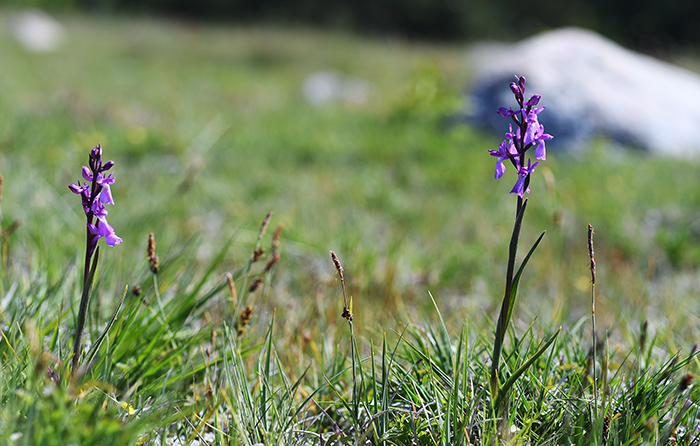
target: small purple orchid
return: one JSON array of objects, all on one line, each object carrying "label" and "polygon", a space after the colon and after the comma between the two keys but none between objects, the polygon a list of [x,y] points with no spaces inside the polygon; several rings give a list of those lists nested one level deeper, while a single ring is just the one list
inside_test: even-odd
[{"label": "small purple orchid", "polygon": [[68,185],[71,191],[81,196],[84,211],[87,217],[88,239],[88,251],[90,258],[96,247],[98,239],[104,237],[107,244],[113,246],[122,243],[122,239],[116,235],[115,231],[107,221],[108,212],[105,207],[106,204],[114,205],[110,186],[115,180],[112,175],[104,176],[105,172],[113,167],[114,161],[108,161],[102,165],[102,149],[100,144],[90,151],[89,161],[90,167],[82,166],[82,177],[86,181],[83,185],[79,183]]},{"label": "small purple orchid", "polygon": [[546,160],[546,152],[545,141],[550,140],[554,137],[544,132],[544,126],[539,123],[537,115],[547,107],[537,107],[541,99],[540,95],[532,95],[529,100],[524,101],[526,78],[516,76],[516,82],[510,83],[510,88],[514,95],[520,109],[515,111],[511,108],[500,107],[496,112],[503,117],[512,119],[515,125],[515,132],[511,123],[509,126],[509,131],[505,134],[506,138],[499,146],[498,150],[489,150],[491,155],[497,158],[495,170],[495,178],[500,179],[507,169],[503,161],[510,160],[518,174],[518,179],[511,193],[515,193],[522,198],[525,191],[529,194],[529,176],[539,162],[533,165],[528,157],[527,168],[525,165],[526,153],[530,148],[535,147],[535,157],[539,160]]},{"label": "small purple orchid", "polygon": [[511,192],[517,194],[522,199],[524,192],[530,193],[530,188],[525,186],[525,180],[527,176],[534,172],[535,167],[539,164],[539,161],[534,163],[534,165],[531,164],[531,160],[528,158],[528,167],[520,166],[518,169],[518,179],[516,183]]},{"label": "small purple orchid", "polygon": [[489,150],[491,156],[497,157],[497,161],[495,169],[495,178],[498,179],[502,177],[506,170],[506,166],[502,162],[508,159],[515,158],[518,154],[511,140],[504,140],[499,146],[498,150]]}]

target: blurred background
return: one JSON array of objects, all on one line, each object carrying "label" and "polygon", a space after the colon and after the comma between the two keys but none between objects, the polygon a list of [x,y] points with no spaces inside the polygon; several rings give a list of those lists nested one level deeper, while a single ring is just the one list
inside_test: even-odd
[{"label": "blurred background", "polygon": [[279,0],[4,0],[6,5],[17,7],[34,7],[57,11],[78,11],[96,13],[144,14],[175,17],[185,20],[198,20],[239,23],[262,22],[286,25],[305,25],[346,30],[381,37],[448,40],[481,39],[515,40],[543,30],[567,26],[577,26],[592,29],[627,46],[653,52],[700,43],[700,29],[697,25],[697,19],[700,15],[700,4],[692,0],[677,0],[672,2],[615,0],[589,0],[521,2],[509,0],[341,0],[330,3],[317,0],[303,0],[292,2]]},{"label": "blurred background", "polygon": [[[282,260],[264,295],[296,329],[312,322],[323,309],[336,318],[337,308],[318,299],[337,290],[328,250],[337,252],[344,266],[360,320],[373,321],[405,312],[432,311],[426,291],[432,291],[444,311],[457,319],[493,314],[499,304],[514,207],[512,168],[500,182],[493,179],[494,162],[486,150],[497,147],[508,123],[496,134],[465,123],[463,115],[469,101],[463,92],[477,66],[466,57],[471,45],[487,39],[509,43],[562,26],[585,26],[629,48],[699,71],[700,1],[615,1],[395,0],[285,1],[209,0],[5,0],[0,9],[0,172],[3,176],[2,220],[14,261],[57,277],[81,261],[85,222],[77,199],[66,186],[79,180],[90,149],[101,142],[106,158],[116,161],[110,222],[125,244],[103,252],[105,279],[116,292],[148,268],[145,253],[148,233],[155,232],[165,275],[169,259],[190,245],[204,265],[232,236],[236,242],[224,264],[231,268],[245,263],[264,215],[273,210],[272,228],[283,222]],[[533,178],[523,241],[525,246],[546,229],[547,235],[521,286],[527,306],[526,323],[535,315],[553,323],[587,314],[590,282],[586,247],[587,223],[596,227],[601,321],[618,321],[625,310],[634,319],[670,314],[685,323],[699,314],[700,215],[699,163],[694,157],[657,157],[618,148],[601,136],[572,156],[552,151]],[[567,108],[549,107],[541,116],[567,115]],[[498,88],[508,94],[507,81]]]}]

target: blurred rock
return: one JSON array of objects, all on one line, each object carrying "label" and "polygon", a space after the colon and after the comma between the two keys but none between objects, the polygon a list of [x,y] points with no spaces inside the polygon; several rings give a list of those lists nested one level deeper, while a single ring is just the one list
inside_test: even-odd
[{"label": "blurred rock", "polygon": [[535,93],[543,95],[541,104],[549,108],[538,116],[546,131],[556,137],[553,141],[547,143],[547,148],[576,149],[581,147],[596,134],[603,134],[617,142],[659,154],[681,156],[700,153],[700,139],[698,135],[700,116],[695,110],[700,102],[700,75],[654,58],[630,51],[591,31],[573,28],[565,28],[537,35],[511,46],[494,45],[477,47],[470,53],[470,61],[477,69],[472,78],[471,93],[471,121],[492,127],[501,135],[507,130],[507,122],[495,112],[501,106],[516,108],[516,103],[508,86],[515,74],[527,77],[527,96]]},{"label": "blurred rock", "polygon": [[50,15],[38,10],[28,10],[17,14],[12,20],[11,32],[15,39],[20,42],[23,46],[33,51],[40,52],[49,52],[54,50],[60,45],[63,40],[65,35],[65,31],[62,25],[55,20]]},{"label": "blurred rock", "polygon": [[319,106],[339,101],[352,105],[362,105],[368,102],[372,88],[372,84],[366,81],[352,77],[344,76],[332,72],[320,71],[312,74],[306,78],[302,85],[302,95],[305,101],[310,104],[315,106]]}]

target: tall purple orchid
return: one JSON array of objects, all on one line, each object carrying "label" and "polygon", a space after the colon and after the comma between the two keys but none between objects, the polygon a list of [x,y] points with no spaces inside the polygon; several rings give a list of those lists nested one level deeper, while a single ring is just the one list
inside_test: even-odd
[{"label": "tall purple orchid", "polygon": [[553,139],[551,135],[544,132],[544,126],[539,123],[537,115],[547,107],[537,107],[541,98],[541,95],[532,95],[528,101],[524,101],[526,78],[516,76],[517,81],[510,84],[510,88],[514,95],[520,109],[515,111],[510,108],[500,107],[496,113],[505,118],[511,118],[515,126],[515,131],[513,131],[513,124],[509,124],[509,131],[505,134],[506,138],[501,144],[497,150],[489,150],[491,155],[497,158],[495,173],[495,179],[501,178],[507,167],[502,163],[509,159],[519,175],[515,187],[510,191],[522,198],[525,192],[529,192],[530,175],[539,162],[532,163],[528,157],[526,162],[526,152],[535,146],[535,158],[539,160],[546,160],[546,154],[545,141]]},{"label": "tall purple orchid", "polygon": [[[510,192],[517,195],[515,222],[509,246],[509,257],[506,274],[505,292],[496,328],[491,367],[490,386],[492,407],[500,409],[506,395],[515,381],[531,362],[527,362],[511,374],[509,379],[501,385],[500,378],[500,357],[507,329],[515,303],[520,276],[530,257],[544,236],[544,231],[538,238],[516,272],[515,264],[521,227],[528,200],[523,195],[529,192],[530,177],[538,163],[546,159],[545,141],[552,140],[552,136],[544,132],[544,126],[539,123],[538,116],[546,107],[538,106],[541,99],[541,95],[533,95],[525,102],[525,77],[516,77],[516,81],[509,84],[520,109],[514,111],[510,108],[500,107],[497,112],[500,116],[512,119],[506,137],[496,150],[489,150],[491,156],[496,157],[495,178],[500,179],[506,172],[505,162],[510,161],[518,176],[516,183]],[[559,332],[558,331],[531,357],[533,361],[543,353],[555,339]],[[537,161],[533,164],[527,153],[534,146]]]},{"label": "tall purple orchid", "polygon": [[102,149],[100,143],[90,151],[89,160],[89,167],[82,166],[82,177],[86,182],[68,185],[71,191],[81,196],[83,209],[87,218],[87,246],[86,265],[95,251],[99,238],[104,237],[107,244],[113,246],[122,243],[122,239],[116,235],[115,231],[107,221],[108,212],[105,205],[109,204],[114,205],[110,185],[114,183],[113,172],[106,176],[106,172],[114,166],[114,161],[102,162]]},{"label": "tall purple orchid", "polygon": [[108,246],[115,246],[122,243],[122,239],[117,235],[112,227],[107,221],[108,212],[105,205],[114,205],[110,186],[115,180],[112,173],[105,175],[114,165],[114,161],[102,162],[102,149],[100,143],[89,153],[89,167],[82,166],[82,176],[85,181],[82,185],[79,180],[76,184],[70,184],[69,188],[72,192],[81,196],[83,209],[87,218],[86,243],[86,250],[83,283],[83,289],[78,316],[72,363],[73,367],[72,372],[75,376],[80,355],[81,340],[91,293],[92,284],[99,256],[98,242],[103,236]]}]

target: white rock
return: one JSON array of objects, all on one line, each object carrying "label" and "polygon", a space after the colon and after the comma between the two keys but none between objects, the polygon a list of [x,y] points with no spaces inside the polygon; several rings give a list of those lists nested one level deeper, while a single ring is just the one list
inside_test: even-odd
[{"label": "white rock", "polygon": [[493,51],[473,51],[471,60],[478,68],[473,77],[472,96],[475,120],[492,125],[502,133],[506,131],[508,122],[495,113],[499,106],[515,106],[515,101],[508,87],[515,74],[527,77],[526,97],[535,93],[543,95],[541,103],[549,108],[539,116],[547,132],[555,136],[551,146],[581,147],[591,137],[600,132],[618,142],[643,148],[654,153],[681,156],[700,153],[700,139],[697,135],[700,127],[700,115],[695,111],[700,104],[700,75],[654,58],[630,51],[591,31],[574,28],[565,28],[540,34],[508,47],[492,47]]},{"label": "white rock", "polygon": [[11,28],[12,35],[24,46],[32,51],[41,52],[49,52],[55,50],[63,40],[65,36],[65,31],[63,26],[46,13],[38,10],[28,10],[18,14],[13,18]]}]

